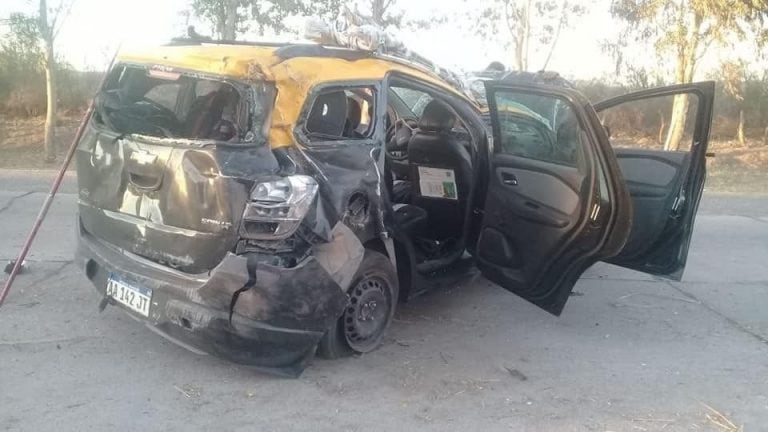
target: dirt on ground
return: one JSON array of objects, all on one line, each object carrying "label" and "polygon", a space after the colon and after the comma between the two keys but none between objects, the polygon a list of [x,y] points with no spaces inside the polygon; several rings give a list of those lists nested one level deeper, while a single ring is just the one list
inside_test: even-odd
[{"label": "dirt on ground", "polygon": [[55,130],[55,141],[57,153],[57,161],[53,163],[46,163],[43,142],[45,117],[11,117],[0,115],[0,164],[0,168],[29,169],[56,169],[62,161],[75,134],[77,128],[82,118],[82,113],[67,113],[60,117]]},{"label": "dirt on ground", "polygon": [[[81,120],[82,113],[66,113],[59,120],[56,130],[56,140],[58,157],[56,163],[46,163],[43,145],[44,117],[21,118],[0,116],[0,168],[29,169],[53,169],[58,168]],[[749,194],[768,194],[768,145],[759,140],[748,140],[745,146],[734,140],[712,140],[709,149],[716,156],[709,160],[708,167],[707,190],[711,192]]]},{"label": "dirt on ground", "polygon": [[711,141],[709,150],[716,155],[708,161],[707,190],[715,192],[761,194],[768,194],[768,146],[759,141],[747,141],[747,146],[743,146],[737,141]]}]

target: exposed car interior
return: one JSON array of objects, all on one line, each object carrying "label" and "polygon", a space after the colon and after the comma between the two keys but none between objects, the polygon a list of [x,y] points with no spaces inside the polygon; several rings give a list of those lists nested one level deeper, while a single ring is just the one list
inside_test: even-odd
[{"label": "exposed car interior", "polygon": [[[427,91],[403,85],[390,87],[388,91],[388,105],[385,117],[386,135],[385,179],[398,228],[414,247],[417,265],[423,274],[449,265],[464,254],[464,235],[473,189],[472,139],[465,122],[449,104]],[[372,138],[374,127],[375,89],[369,86],[333,87],[320,90],[307,114],[304,131],[310,142],[327,142]]]},{"label": "exposed car interior", "polygon": [[306,131],[311,141],[332,140],[361,139],[370,138],[373,131],[373,122],[374,92],[373,88],[365,86],[355,88],[339,89],[335,88],[321,92],[315,99],[307,117],[306,126]]},{"label": "exposed car interior", "polygon": [[248,125],[249,109],[247,101],[234,86],[224,82],[173,73],[126,66],[115,70],[107,83],[107,88],[98,101],[99,114],[98,119],[112,130],[125,134],[138,134],[164,138],[199,139],[222,141],[241,141],[250,129]]},{"label": "exposed car interior", "polygon": [[397,224],[414,245],[419,270],[425,273],[447,265],[461,257],[464,251],[464,228],[473,191],[472,144],[470,135],[462,119],[449,104],[423,91],[405,87],[392,87],[389,92],[388,125],[386,148],[386,176]]}]

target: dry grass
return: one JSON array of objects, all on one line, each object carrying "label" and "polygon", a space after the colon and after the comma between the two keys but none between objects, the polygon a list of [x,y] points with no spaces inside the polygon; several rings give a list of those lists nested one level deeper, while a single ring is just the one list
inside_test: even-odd
[{"label": "dry grass", "polygon": [[[43,144],[44,138],[44,117],[37,117],[25,118],[0,116],[0,168],[33,169],[55,169],[59,165],[45,163],[45,156]],[[58,160],[61,161],[72,139],[82,116],[75,113],[65,115],[61,117],[55,131]]]},{"label": "dry grass", "polygon": [[718,428],[719,432],[744,432],[743,426],[738,426],[724,415],[712,407],[706,404],[702,403],[702,404],[708,411],[705,415],[705,417],[710,424]]},{"label": "dry grass", "polygon": [[715,154],[715,158],[709,160],[708,167],[707,189],[711,191],[735,193],[768,194],[768,146],[759,145],[757,141],[749,143],[745,148],[732,141],[716,141],[711,143],[710,148]]}]

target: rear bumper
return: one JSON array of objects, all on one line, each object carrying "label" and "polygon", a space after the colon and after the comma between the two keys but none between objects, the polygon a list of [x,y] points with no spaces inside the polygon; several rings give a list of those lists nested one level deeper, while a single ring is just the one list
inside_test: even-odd
[{"label": "rear bumper", "polygon": [[79,236],[77,261],[100,296],[104,297],[108,278],[112,274],[133,285],[152,289],[149,316],[145,317],[125,308],[126,312],[170,340],[185,347],[282,375],[298,376],[314,354],[316,345],[324,333],[340,315],[346,303],[346,297],[339,286],[316,260],[311,256],[292,269],[255,263],[255,259],[229,254],[208,274],[195,276],[175,271],[120,251],[81,231]]}]

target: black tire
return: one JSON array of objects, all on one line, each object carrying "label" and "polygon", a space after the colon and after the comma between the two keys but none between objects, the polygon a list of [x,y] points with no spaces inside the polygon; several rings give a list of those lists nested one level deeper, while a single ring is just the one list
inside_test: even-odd
[{"label": "black tire", "polygon": [[393,318],[398,296],[398,280],[396,272],[389,258],[382,253],[366,249],[363,260],[348,291],[348,303],[340,318],[336,321],[319,342],[317,356],[328,359],[334,359],[358,353],[370,352],[378,347]]}]

